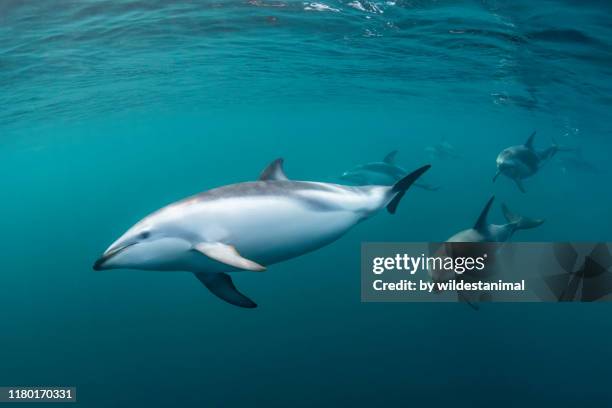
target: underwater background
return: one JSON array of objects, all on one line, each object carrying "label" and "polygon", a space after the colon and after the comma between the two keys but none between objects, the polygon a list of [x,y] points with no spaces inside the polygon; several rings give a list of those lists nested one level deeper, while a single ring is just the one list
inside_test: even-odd
[{"label": "underwater background", "polygon": [[[1,1],[0,8],[0,210],[2,215],[0,243],[0,386],[77,386],[78,404],[86,407],[390,405],[401,406],[461,406],[606,405],[612,396],[609,380],[612,375],[612,308],[606,304],[486,304],[477,312],[463,304],[361,303],[359,266],[361,241],[440,241],[473,224],[490,195],[497,195],[490,221],[502,223],[501,201],[520,214],[547,219],[540,228],[516,233],[517,241],[612,241],[610,174],[612,91],[612,5],[606,1],[345,1],[303,2],[275,0],[159,1]],[[411,188],[393,217],[385,212],[357,226],[336,243],[305,256],[270,267],[266,273],[235,273],[234,282],[260,306],[252,311],[236,308],[215,298],[189,273],[158,273],[128,270],[93,272],[92,263],[111,242],[140,218],[164,205],[208,188],[254,179],[273,158],[284,157],[286,172],[293,179],[339,182],[341,172],[363,163],[377,161],[396,148],[398,164],[409,170],[431,162],[426,181],[441,186],[437,192]],[[534,129],[539,149],[555,142],[578,149],[588,166],[563,166],[557,156],[537,175],[525,181],[525,195],[505,177],[492,184],[497,153],[505,147],[523,143]],[[442,142],[453,144],[459,158],[431,157],[426,148]]]}]

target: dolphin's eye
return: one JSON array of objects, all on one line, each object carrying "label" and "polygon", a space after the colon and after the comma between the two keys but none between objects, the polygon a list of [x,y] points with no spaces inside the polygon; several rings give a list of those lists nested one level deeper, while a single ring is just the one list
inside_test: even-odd
[{"label": "dolphin's eye", "polygon": [[141,233],[140,232],[139,238],[142,239],[146,239],[150,236],[150,232],[149,231],[145,231]]}]

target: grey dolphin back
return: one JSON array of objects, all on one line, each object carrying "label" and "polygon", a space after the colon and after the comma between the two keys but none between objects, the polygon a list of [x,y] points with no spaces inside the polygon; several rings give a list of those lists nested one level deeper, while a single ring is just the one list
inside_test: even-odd
[{"label": "grey dolphin back", "polygon": [[488,223],[487,221],[489,212],[493,202],[496,196],[492,196],[488,201],[483,209],[473,227],[476,231],[482,232],[486,231],[486,230]]},{"label": "grey dolphin back", "polygon": [[530,229],[538,227],[544,223],[544,219],[532,219],[527,217],[521,216],[512,212],[505,204],[501,204],[503,214],[508,223],[515,225],[517,230]]},{"label": "grey dolphin back", "polygon": [[289,180],[285,173],[283,167],[284,162],[283,158],[277,158],[264,169],[260,175],[259,178],[260,181],[281,180]]},{"label": "grey dolphin back", "polygon": [[392,186],[390,190],[390,194],[394,194],[393,198],[387,206],[388,213],[394,214],[400,202],[408,188],[424,173],[432,166],[430,165],[425,165],[404,177]]},{"label": "grey dolphin back", "polygon": [[536,133],[534,130],[525,143],[524,146],[532,150],[533,150],[533,144]]},{"label": "grey dolphin back", "polygon": [[384,157],[383,162],[392,165],[394,165],[396,161],[396,157],[398,152],[398,150],[394,150],[389,153]]},{"label": "grey dolphin back", "polygon": [[235,306],[246,308],[256,308],[257,304],[247,297],[238,291],[229,275],[225,273],[194,273],[197,279],[201,281],[215,296]]}]

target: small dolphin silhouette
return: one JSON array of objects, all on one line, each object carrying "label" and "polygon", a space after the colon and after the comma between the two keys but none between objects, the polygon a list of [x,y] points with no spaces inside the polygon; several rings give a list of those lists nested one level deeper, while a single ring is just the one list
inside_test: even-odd
[{"label": "small dolphin silhouette", "polygon": [[433,158],[442,160],[451,159],[456,159],[462,156],[456,151],[455,147],[451,144],[443,137],[440,142],[430,146],[425,147],[425,151]]},{"label": "small dolphin silhouette", "polygon": [[558,152],[562,150],[570,150],[561,148],[554,142],[549,148],[542,150],[536,150],[533,145],[536,132],[534,131],[523,145],[512,146],[505,149],[500,152],[496,160],[497,172],[493,178],[494,183],[501,174],[513,180],[521,192],[525,193],[526,191],[521,181],[536,174],[546,162]]},{"label": "small dolphin silhouette", "polygon": [[573,154],[561,156],[557,159],[563,173],[568,173],[573,171],[591,174],[598,174],[602,172],[601,168],[600,168],[585,158],[581,151],[582,150],[575,150]]},{"label": "small dolphin silhouette", "polygon": [[[394,150],[386,155],[382,162],[372,162],[357,166],[350,170],[343,173],[340,177],[343,180],[356,185],[392,185],[409,173],[406,170],[396,164],[396,158],[398,151]],[[413,186],[430,191],[436,191],[440,187],[420,182],[415,182]]]}]

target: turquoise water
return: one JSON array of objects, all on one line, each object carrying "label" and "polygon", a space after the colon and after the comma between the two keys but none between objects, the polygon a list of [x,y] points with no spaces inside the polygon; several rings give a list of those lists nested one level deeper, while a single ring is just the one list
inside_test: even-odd
[{"label": "turquoise water", "polygon": [[[391,405],[516,406],[551,404],[562,406],[609,401],[611,319],[607,304],[489,304],[477,312],[461,304],[360,304],[359,250],[361,241],[440,241],[471,225],[491,193],[498,197],[491,220],[501,223],[500,200],[518,213],[547,219],[543,227],[518,233],[516,240],[612,240],[608,158],[611,151],[612,33],[610,5],[596,1],[494,1],[298,2],[262,1],[171,2],[161,1],[82,1],[28,2],[0,1],[0,149],[2,212],[0,295],[0,385],[75,385],[81,406],[236,406]],[[288,175],[294,179],[337,181],[340,173],[359,164],[377,160],[397,148],[399,165],[409,170],[431,162],[428,181],[442,186],[438,192],[410,189],[395,216],[384,213],[358,226],[339,241],[312,254],[270,267],[264,274],[236,273],[235,284],[260,305],[256,310],[235,309],[210,295],[191,274],[168,274],[125,270],[94,272],[91,264],[118,235],[151,211],[186,196],[216,186],[255,179],[269,161],[284,156]],[[547,147],[552,141],[577,148],[598,171],[563,168],[555,159],[525,185],[527,193],[522,195],[507,178],[492,183],[497,152],[508,146],[522,143],[537,129],[536,147]],[[443,140],[455,146],[459,159],[430,158],[425,148]]]}]

